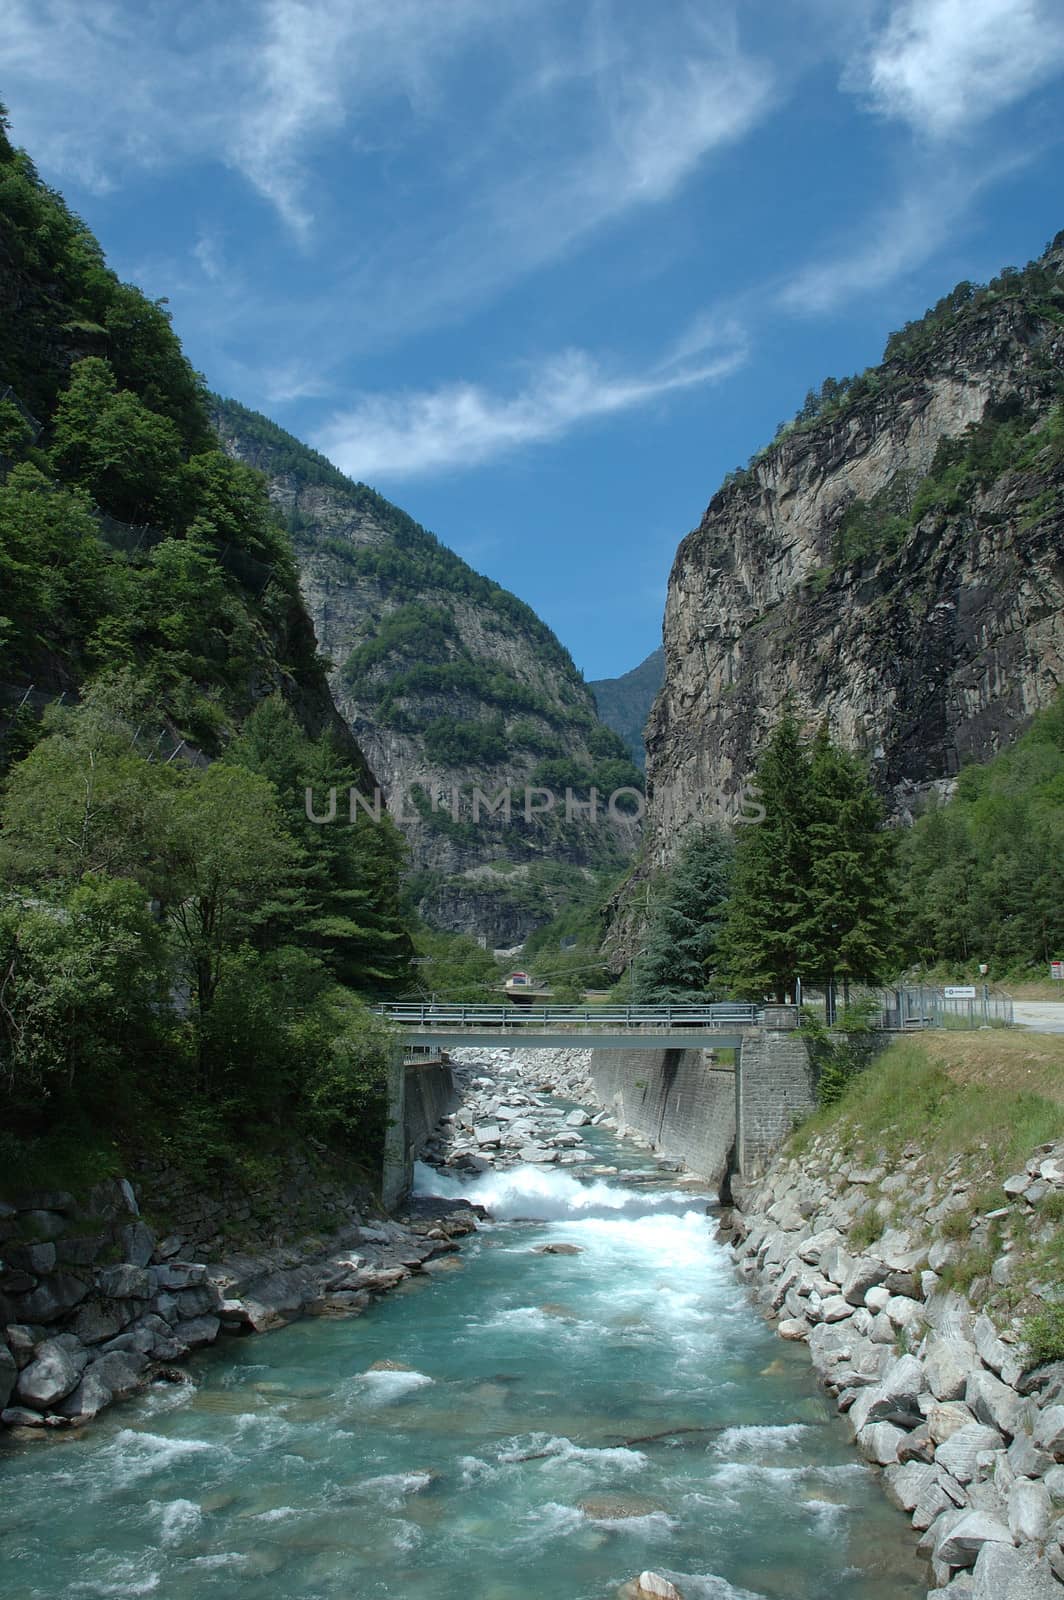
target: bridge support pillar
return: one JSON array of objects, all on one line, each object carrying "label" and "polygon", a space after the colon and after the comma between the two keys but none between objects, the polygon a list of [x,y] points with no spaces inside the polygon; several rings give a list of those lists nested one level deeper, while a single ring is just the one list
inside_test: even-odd
[{"label": "bridge support pillar", "polygon": [[797,1031],[776,1031],[765,1028],[742,1039],[736,1075],[736,1169],[741,1179],[755,1178],[763,1171],[771,1154],[791,1130],[797,1120],[815,1108],[816,1100],[812,1069],[804,1040]]},{"label": "bridge support pillar", "polygon": [[412,1166],[409,1159],[406,1126],[406,1077],[405,1052],[401,1039],[395,1038],[392,1043],[388,1067],[387,1092],[387,1118],[381,1176],[381,1200],[386,1209],[393,1209],[408,1191],[412,1180]]}]

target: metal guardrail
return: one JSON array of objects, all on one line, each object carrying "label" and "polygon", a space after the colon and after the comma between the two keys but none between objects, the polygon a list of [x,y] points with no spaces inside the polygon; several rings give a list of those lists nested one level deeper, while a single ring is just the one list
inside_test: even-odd
[{"label": "metal guardrail", "polygon": [[548,1025],[557,1027],[657,1029],[691,1026],[706,1028],[758,1025],[759,1010],[754,1004],[725,1002],[702,1006],[579,1008],[560,1006],[529,1007],[446,1004],[395,1004],[378,1007],[376,1012],[390,1021],[420,1028],[490,1027],[517,1031],[527,1024]]}]

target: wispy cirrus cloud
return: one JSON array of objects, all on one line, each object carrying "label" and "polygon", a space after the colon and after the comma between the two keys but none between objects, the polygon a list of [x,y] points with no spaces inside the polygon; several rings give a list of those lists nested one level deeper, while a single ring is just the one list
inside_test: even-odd
[{"label": "wispy cirrus cloud", "polygon": [[938,139],[952,137],[984,121],[1053,77],[1064,65],[1064,16],[1055,0],[899,0],[893,6],[885,28],[871,39],[867,56],[851,66],[851,83],[866,90],[874,107],[885,115],[903,118],[919,130]]},{"label": "wispy cirrus cloud", "polygon": [[495,393],[481,383],[459,382],[407,393],[363,395],[351,406],[333,415],[318,431],[313,443],[350,476],[361,479],[410,477],[467,468],[558,437],[594,420],[644,406],[677,390],[722,380],[743,365],[746,351],[733,329],[714,355],[707,353],[698,365],[668,363],[637,374],[611,373],[584,350],[570,349],[539,363],[521,388],[509,394]]}]

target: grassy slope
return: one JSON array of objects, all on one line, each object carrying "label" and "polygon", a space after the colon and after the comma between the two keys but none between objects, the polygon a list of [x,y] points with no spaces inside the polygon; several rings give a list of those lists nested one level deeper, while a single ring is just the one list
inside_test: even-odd
[{"label": "grassy slope", "polygon": [[[928,1246],[936,1235],[955,1242],[956,1258],[943,1272],[943,1283],[972,1293],[973,1302],[987,1307],[1000,1323],[1035,1314],[1064,1287],[1064,1233],[1059,1198],[1051,1196],[1033,1210],[1022,1200],[1007,1201],[1000,1185],[1041,1146],[1064,1141],[1064,1037],[995,1030],[984,1033],[932,1033],[896,1041],[850,1086],[838,1104],[819,1110],[796,1130],[783,1153],[825,1165],[837,1154],[893,1171],[919,1150],[910,1185],[899,1194],[885,1194],[873,1183],[850,1229],[851,1249],[868,1248],[886,1227],[907,1227]],[[938,1199],[958,1195],[958,1209],[931,1231],[911,1199],[931,1179]],[[1009,1251],[1015,1264],[1008,1284],[994,1285],[988,1276],[994,1261]],[[987,1216],[1008,1204],[1007,1216]]]}]

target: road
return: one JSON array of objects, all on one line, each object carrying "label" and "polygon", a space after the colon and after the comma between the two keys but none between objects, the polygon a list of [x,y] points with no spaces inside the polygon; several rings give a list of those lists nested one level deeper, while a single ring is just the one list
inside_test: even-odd
[{"label": "road", "polygon": [[1044,1002],[1014,1001],[1014,1019],[1016,1023],[1037,1032],[1046,1033],[1064,1033],[1064,1000]]}]

